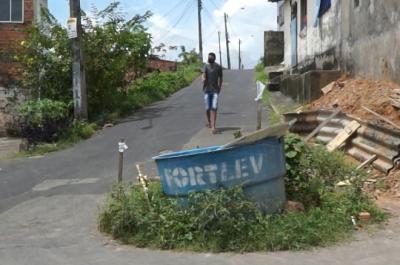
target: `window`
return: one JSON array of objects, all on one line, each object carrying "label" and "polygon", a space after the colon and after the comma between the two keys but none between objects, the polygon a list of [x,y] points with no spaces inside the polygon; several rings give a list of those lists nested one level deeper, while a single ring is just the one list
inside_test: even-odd
[{"label": "window", "polygon": [[319,11],[319,17],[320,17],[330,9],[331,5],[331,0],[321,0]]},{"label": "window", "polygon": [[278,25],[280,26],[284,25],[284,6],[283,4],[279,6],[278,11],[279,12],[278,15]]},{"label": "window", "polygon": [[301,16],[301,30],[302,30],[307,27],[307,0],[301,0],[301,8],[300,6],[301,12],[300,11]]},{"label": "window", "polygon": [[0,0],[0,22],[23,22],[23,20],[24,0]]}]

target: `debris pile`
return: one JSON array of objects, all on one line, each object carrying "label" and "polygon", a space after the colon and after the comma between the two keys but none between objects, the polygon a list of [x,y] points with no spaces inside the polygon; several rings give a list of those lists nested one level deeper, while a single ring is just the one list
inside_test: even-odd
[{"label": "debris pile", "polygon": [[397,170],[393,170],[384,178],[385,188],[384,186],[384,191],[386,191],[387,195],[392,196],[396,198],[400,198],[400,170],[396,169]]},{"label": "debris pile", "polygon": [[[373,123],[384,127],[388,127],[399,130],[400,124],[400,85],[387,81],[378,81],[367,79],[355,79],[348,76],[344,76],[336,81],[331,83],[322,89],[323,95],[317,100],[310,104],[311,110],[316,111],[323,109],[328,109],[337,108],[347,114],[367,122]],[[366,182],[365,188],[368,193],[374,193],[376,197],[385,194],[393,197],[400,198],[400,171],[395,163],[395,168],[386,175],[382,177],[371,179]],[[388,139],[386,136],[381,139]]]},{"label": "debris pile", "polygon": [[338,107],[345,113],[364,120],[387,126],[388,124],[372,113],[367,111],[365,107],[383,116],[392,122],[400,126],[400,117],[399,113],[400,101],[400,85],[387,81],[379,81],[349,78],[348,76],[343,76],[342,78],[330,84],[323,89],[323,96],[311,104],[311,110],[330,109],[334,106]]}]

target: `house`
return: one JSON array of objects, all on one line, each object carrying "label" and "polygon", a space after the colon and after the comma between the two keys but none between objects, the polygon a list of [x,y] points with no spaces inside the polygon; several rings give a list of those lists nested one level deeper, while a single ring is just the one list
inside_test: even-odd
[{"label": "house", "polygon": [[21,94],[17,86],[18,75],[16,69],[16,65],[13,59],[12,53],[15,49],[18,42],[22,41],[25,37],[23,30],[32,24],[36,20],[40,20],[40,12],[41,6],[47,6],[47,0],[0,0],[0,136],[4,130],[4,125],[7,121],[11,110],[16,101]]},{"label": "house", "polygon": [[14,50],[16,42],[24,39],[23,29],[32,24],[34,20],[40,18],[40,7],[43,5],[47,6],[47,0],[0,0],[0,86],[7,86],[15,76],[15,69],[12,62],[13,60],[10,56],[10,50]]},{"label": "house", "polygon": [[157,71],[162,72],[171,71],[175,71],[177,70],[178,64],[176,61],[172,61],[161,59],[159,56],[155,55],[150,55],[147,62],[147,68],[148,72],[152,72]]},{"label": "house", "polygon": [[400,1],[396,0],[379,1],[375,0],[267,0],[277,3],[278,13],[277,21],[279,30],[265,33],[265,58],[267,66],[282,63],[283,69],[292,74],[301,75],[311,71],[319,72],[339,70],[353,75],[394,81],[400,83]]}]

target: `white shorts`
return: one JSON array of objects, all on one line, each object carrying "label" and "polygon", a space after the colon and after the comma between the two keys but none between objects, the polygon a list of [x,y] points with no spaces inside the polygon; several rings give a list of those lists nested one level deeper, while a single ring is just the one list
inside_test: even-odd
[{"label": "white shorts", "polygon": [[218,97],[219,97],[218,93],[211,92],[207,92],[204,94],[204,98],[206,110],[212,110],[216,111],[218,108]]}]

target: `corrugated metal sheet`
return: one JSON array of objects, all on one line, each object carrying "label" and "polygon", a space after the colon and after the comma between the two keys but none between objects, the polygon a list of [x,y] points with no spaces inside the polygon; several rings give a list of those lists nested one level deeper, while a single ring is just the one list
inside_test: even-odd
[{"label": "corrugated metal sheet", "polygon": [[[317,140],[326,143],[330,142],[348,123],[354,120],[358,121],[362,126],[350,139],[344,147],[347,153],[362,162],[366,160],[376,153],[377,159],[373,162],[373,166],[381,172],[388,173],[394,167],[400,164],[399,149],[400,151],[400,132],[395,130],[369,123],[354,117],[342,113],[330,121],[320,132],[316,137]],[[285,114],[285,120],[290,121],[297,118],[297,122],[291,127],[291,132],[302,134],[310,133],[314,129],[323,121],[327,119],[332,113],[331,111],[320,110],[322,111],[295,113],[289,113]]]}]

